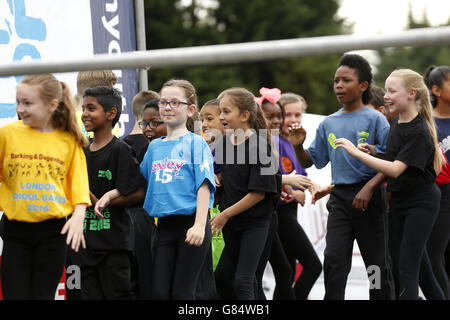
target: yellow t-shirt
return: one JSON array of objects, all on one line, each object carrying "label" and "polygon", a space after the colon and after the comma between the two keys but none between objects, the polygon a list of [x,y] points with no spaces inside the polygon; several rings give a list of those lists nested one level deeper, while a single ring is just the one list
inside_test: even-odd
[{"label": "yellow t-shirt", "polygon": [[20,120],[5,125],[0,128],[0,208],[10,220],[16,220],[24,222],[38,222],[46,220],[63,218],[72,213],[76,204],[91,204],[89,194],[89,186],[86,159],[82,148],[71,134],[58,130],[48,133],[39,132],[24,124]]}]

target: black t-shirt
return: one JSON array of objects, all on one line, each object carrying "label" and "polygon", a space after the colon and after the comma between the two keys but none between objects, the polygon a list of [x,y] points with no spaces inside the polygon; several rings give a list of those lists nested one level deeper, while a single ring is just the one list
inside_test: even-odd
[{"label": "black t-shirt", "polygon": [[408,123],[398,123],[398,116],[392,122],[386,148],[386,160],[392,161],[397,160],[404,162],[408,165],[407,169],[397,178],[388,177],[388,191],[394,192],[401,191],[412,191],[419,186],[429,184],[434,182],[436,178],[434,167],[435,146],[426,123],[420,114]]},{"label": "black t-shirt", "polygon": [[222,193],[219,208],[222,211],[236,203],[252,191],[261,191],[266,192],[265,198],[254,206],[247,210],[231,218],[228,223],[230,226],[237,225],[250,225],[255,222],[260,221],[269,221],[278,203],[281,191],[281,175],[276,157],[272,154],[270,146],[265,138],[257,134],[253,134],[244,142],[237,146],[231,143],[229,134],[222,137],[222,143],[217,146],[215,150],[215,162],[222,166]]},{"label": "black t-shirt", "polygon": [[142,134],[131,134],[121,139],[125,142],[130,146],[131,146],[134,151],[135,156],[139,161],[138,157],[144,152],[144,154],[148,146],[148,142],[144,135]]},{"label": "black t-shirt", "polygon": [[[84,148],[87,162],[90,190],[99,200],[106,192],[117,188],[123,196],[129,195],[140,188],[145,186],[145,181],[140,172],[139,164],[133,155],[133,151],[129,145],[114,137],[111,142],[101,149],[93,152],[89,150],[89,147]],[[93,213],[93,205],[86,210],[85,227],[85,237],[87,249],[79,251],[84,265],[91,265],[96,263],[104,254],[113,250],[124,250],[131,251],[134,247],[134,237],[131,219],[127,208],[120,206],[108,207],[103,210],[104,219],[100,219]]]}]

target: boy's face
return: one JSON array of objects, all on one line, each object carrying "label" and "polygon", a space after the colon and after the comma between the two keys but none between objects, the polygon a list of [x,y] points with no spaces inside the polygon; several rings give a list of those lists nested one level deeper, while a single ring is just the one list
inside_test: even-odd
[{"label": "boy's face", "polygon": [[166,124],[162,121],[160,116],[159,111],[154,108],[145,108],[143,116],[143,122],[147,123],[146,128],[142,130],[143,134],[147,139],[149,143],[158,138],[162,136],[167,136],[167,129]]},{"label": "boy's face", "polygon": [[104,110],[103,106],[99,104],[96,98],[91,96],[87,96],[83,98],[82,111],[83,111],[81,119],[85,127],[86,131],[92,131],[94,132],[107,126],[111,129],[112,127],[112,121],[114,118],[116,113],[114,108],[106,112]]},{"label": "boy's face", "polygon": [[357,103],[361,100],[363,92],[367,89],[368,85],[367,81],[360,82],[357,71],[347,66],[340,66],[336,71],[334,79],[334,91],[337,98],[339,102],[345,105],[350,105],[353,103]]}]

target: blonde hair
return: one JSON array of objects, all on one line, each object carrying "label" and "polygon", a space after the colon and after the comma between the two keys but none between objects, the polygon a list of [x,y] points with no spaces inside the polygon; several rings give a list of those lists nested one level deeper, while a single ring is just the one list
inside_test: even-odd
[{"label": "blonde hair", "polygon": [[153,100],[159,99],[159,95],[157,92],[150,90],[145,90],[138,92],[132,101],[132,108],[134,117],[136,122],[140,122],[143,118],[143,114],[145,106],[147,103]]},{"label": "blonde hair", "polygon": [[435,147],[434,166],[438,173],[446,162],[445,158],[439,146],[436,127],[432,115],[432,106],[428,89],[422,76],[418,73],[409,69],[399,69],[394,71],[390,75],[390,77],[396,77],[401,79],[404,87],[409,91],[416,90],[416,101],[420,107],[419,112],[425,120],[433,141]]},{"label": "blonde hair", "polygon": [[38,75],[29,75],[24,78],[21,83],[36,87],[38,90],[40,99],[46,104],[50,104],[55,99],[59,102],[58,106],[52,114],[51,121],[54,128],[67,132],[73,135],[78,143],[83,146],[87,146],[88,142],[86,138],[81,131],[76,120],[75,111],[71,93],[69,87],[66,83],[58,81],[52,74],[42,74]]},{"label": "blonde hair", "polygon": [[279,103],[279,104],[284,108],[285,105],[293,103],[300,103],[302,106],[302,112],[305,112],[307,108],[307,103],[305,99],[301,96],[297,94],[288,92],[289,93],[283,93],[280,98]]},{"label": "blonde hair", "polygon": [[101,86],[113,87],[117,84],[118,80],[117,76],[110,70],[99,70],[95,71],[80,71],[77,76],[77,93],[75,96],[75,100],[78,105],[83,97],[84,92],[86,89]]}]

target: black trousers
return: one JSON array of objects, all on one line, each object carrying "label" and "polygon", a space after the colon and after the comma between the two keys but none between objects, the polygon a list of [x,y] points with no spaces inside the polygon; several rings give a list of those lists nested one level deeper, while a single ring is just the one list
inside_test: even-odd
[{"label": "black trousers", "polygon": [[332,189],[327,206],[329,213],[327,225],[326,245],[324,256],[325,299],[344,300],[347,278],[351,268],[353,247],[354,240],[356,239],[368,273],[372,276],[372,268],[368,269],[371,265],[379,268],[379,286],[374,285],[369,291],[370,299],[393,299],[394,295],[392,272],[388,256],[388,233],[386,220],[386,202],[380,187],[375,190],[366,211],[356,210],[352,205],[354,198],[365,183],[359,183],[350,185],[337,185]]},{"label": "black trousers", "polygon": [[106,255],[99,263],[94,266],[85,266],[81,267],[81,285],[80,298],[83,300],[129,300],[133,298],[131,275],[132,254],[128,251],[112,251]]},{"label": "black trousers", "polygon": [[[399,299],[412,300],[418,299],[419,281],[419,275],[423,258],[426,263],[428,258],[426,245],[437,217],[439,209],[440,189],[433,183],[431,184],[422,186],[410,192],[393,192],[391,197],[390,220],[390,240],[391,254],[394,266],[394,275],[396,282],[396,293]],[[428,282],[427,292],[435,292],[432,299],[444,299],[444,294],[436,281]]]},{"label": "black trousers", "polygon": [[39,299],[54,300],[57,287],[60,279],[63,273],[66,257],[67,247],[65,243],[66,235],[61,235],[60,233],[67,219],[54,219],[36,223],[30,223],[8,220],[4,214],[0,223],[0,234],[3,240],[3,248],[1,266],[1,279],[3,296],[5,300],[13,300],[17,299],[24,300]]},{"label": "black trousers", "polygon": [[159,300],[195,300],[199,277],[204,266],[208,251],[211,250],[211,228],[209,220],[209,215],[205,229],[205,236],[202,245],[198,247],[189,245],[185,242],[187,230],[193,226],[195,221],[195,214],[190,215],[176,215],[158,218],[157,235],[155,250],[152,283],[153,298]]},{"label": "black trousers", "polygon": [[293,271],[292,273],[291,284],[294,280],[296,267],[296,262],[299,261],[303,268],[302,273],[294,286],[295,296],[297,300],[306,300],[312,288],[322,271],[322,264],[317,254],[308,237],[299,223],[297,218],[298,210],[298,205],[295,201],[278,207],[279,225],[279,229],[278,233],[287,257]]}]

